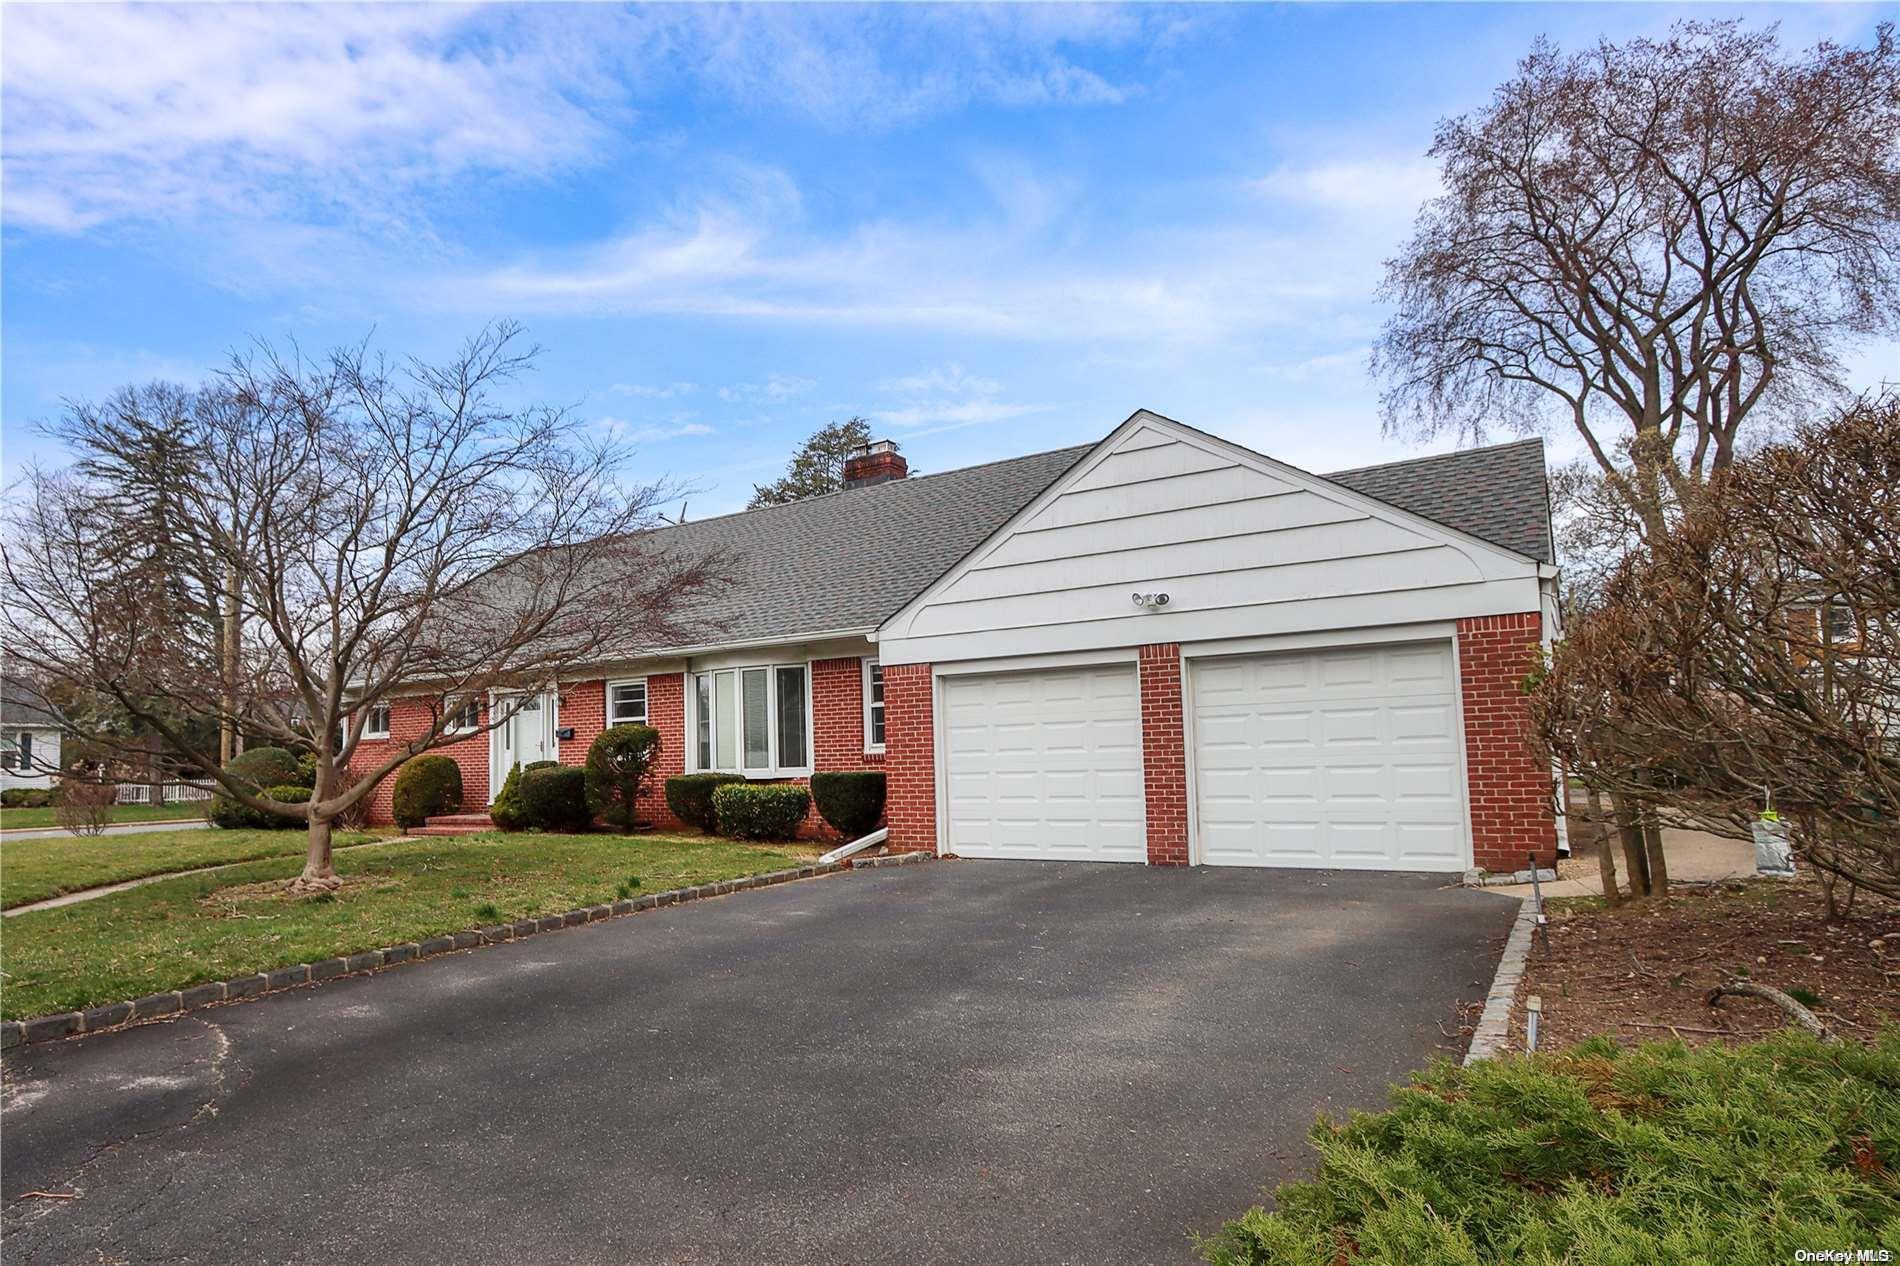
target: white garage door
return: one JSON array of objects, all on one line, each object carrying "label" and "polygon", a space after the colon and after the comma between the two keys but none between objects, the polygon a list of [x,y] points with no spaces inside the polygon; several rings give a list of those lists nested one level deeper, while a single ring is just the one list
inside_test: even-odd
[{"label": "white garage door", "polygon": [[1193,667],[1193,726],[1200,859],[1207,864],[1438,871],[1459,871],[1468,866],[1452,652],[1449,641],[1201,661]]},{"label": "white garage door", "polygon": [[968,857],[1146,862],[1138,685],[1133,665],[946,677],[942,689],[946,782],[947,851]]}]

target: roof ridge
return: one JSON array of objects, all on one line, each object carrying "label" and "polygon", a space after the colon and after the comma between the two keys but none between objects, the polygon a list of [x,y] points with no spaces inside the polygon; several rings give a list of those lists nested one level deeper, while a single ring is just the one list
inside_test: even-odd
[{"label": "roof ridge", "polygon": [[1059,453],[1092,449],[1100,442],[1093,441],[1085,444],[1066,446],[966,465],[920,475],[888,480],[862,487],[837,489],[775,504],[746,508],[696,520],[662,522],[650,530],[705,524],[742,517],[746,515],[803,506],[848,494],[863,493],[899,486],[912,486],[947,476],[1055,455]]},{"label": "roof ridge", "polygon": [[1331,478],[1455,458],[1469,457],[1474,455],[1528,445],[1544,446],[1544,439],[1540,435],[1470,448],[1455,449],[1444,453],[1425,454],[1378,463],[1326,472],[1322,477]]}]

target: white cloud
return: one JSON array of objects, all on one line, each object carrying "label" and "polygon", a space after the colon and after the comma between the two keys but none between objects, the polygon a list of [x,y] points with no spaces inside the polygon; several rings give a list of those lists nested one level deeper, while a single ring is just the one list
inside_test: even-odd
[{"label": "white cloud", "polygon": [[649,443],[715,434],[715,428],[702,423],[683,421],[677,415],[673,421],[640,423],[608,415],[597,419],[597,425],[618,439],[634,443]]},{"label": "white cloud", "polygon": [[717,392],[720,399],[729,403],[750,404],[778,402],[809,392],[817,385],[814,380],[785,374],[772,374],[762,383],[745,382],[722,387]]},{"label": "white cloud", "polygon": [[691,394],[698,389],[696,384],[689,382],[674,382],[661,385],[649,385],[626,383],[613,384],[610,390],[616,394],[646,399],[671,399]]},{"label": "white cloud", "polygon": [[932,392],[966,396],[970,395],[989,396],[1002,391],[1002,384],[998,380],[969,375],[960,364],[952,362],[913,374],[887,380],[878,384],[879,391],[912,395]]},{"label": "white cloud", "polygon": [[3,58],[9,221],[69,233],[118,218],[169,219],[206,211],[267,220],[289,207],[324,215],[342,208],[370,217],[389,214],[418,186],[482,170],[535,177],[585,161],[604,141],[615,112],[595,60],[522,27],[491,22],[481,12],[446,6],[9,6]]},{"label": "white cloud", "polygon": [[1252,191],[1265,199],[1302,206],[1326,215],[1343,215],[1360,219],[1410,222],[1425,201],[1443,192],[1436,163],[1416,154],[1390,154],[1338,159],[1306,164],[1286,164],[1248,185]]},{"label": "white cloud", "polygon": [[71,234],[116,221],[174,221],[205,215],[271,222],[293,215],[409,233],[426,223],[421,194],[449,183],[493,176],[531,180],[607,161],[637,139],[638,104],[683,85],[727,105],[780,116],[789,111],[841,130],[888,129],[977,101],[1019,106],[1111,104],[1134,90],[1080,64],[1085,53],[1164,36],[1180,19],[1060,6],[1048,11],[914,7],[707,6],[211,5],[8,5],[1,58],[8,220],[13,225]]},{"label": "white cloud", "polygon": [[969,374],[955,362],[878,383],[877,390],[892,398],[889,403],[872,411],[877,425],[922,435],[1013,420],[1048,412],[1057,406],[1001,399],[1006,387],[998,380]]}]

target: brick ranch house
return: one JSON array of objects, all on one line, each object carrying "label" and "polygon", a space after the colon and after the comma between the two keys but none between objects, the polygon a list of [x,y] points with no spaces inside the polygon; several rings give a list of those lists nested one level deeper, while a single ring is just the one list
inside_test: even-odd
[{"label": "brick ranch house", "polygon": [[[890,847],[968,857],[1441,871],[1512,870],[1557,852],[1551,773],[1532,754],[1521,684],[1532,647],[1554,634],[1556,581],[1542,445],[1534,440],[1317,476],[1144,410],[1097,443],[914,478],[889,442],[851,460],[842,492],[658,530],[669,549],[724,551],[729,584],[694,613],[718,638],[599,667],[532,701],[505,725],[442,749],[462,765],[466,811],[480,811],[516,761],[579,763],[603,726],[639,720],[663,734],[659,774],[646,815],[673,827],[657,783],[682,770],[726,770],[761,779],[807,781],[814,771],[884,768]],[[427,705],[399,698],[369,726],[397,743],[424,728]],[[387,782],[374,799],[374,818],[390,820]]]}]

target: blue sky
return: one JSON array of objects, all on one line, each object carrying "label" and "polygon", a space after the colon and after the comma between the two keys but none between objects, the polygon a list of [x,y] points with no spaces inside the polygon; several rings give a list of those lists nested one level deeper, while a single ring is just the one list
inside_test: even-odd
[{"label": "blue sky", "polygon": [[[1540,32],[1567,46],[1661,30],[1686,11],[1657,6],[895,7],[103,7],[10,5],[4,11],[4,233],[0,365],[6,467],[57,454],[34,429],[74,398],[153,378],[197,381],[232,348],[259,338],[320,348],[369,334],[390,351],[439,356],[489,318],[515,317],[546,350],[529,390],[637,443],[645,472],[693,484],[694,516],[736,508],[817,425],[860,412],[927,471],[1099,438],[1136,407],[1149,407],[1315,470],[1336,469],[1425,450],[1381,433],[1365,353],[1381,322],[1377,280],[1435,176],[1424,157],[1436,120],[1481,104]],[[1694,8],[1693,14],[1781,22],[1785,43],[1860,39],[1900,7]],[[1869,384],[1900,360],[1891,344],[1858,352],[1854,377]]]}]

